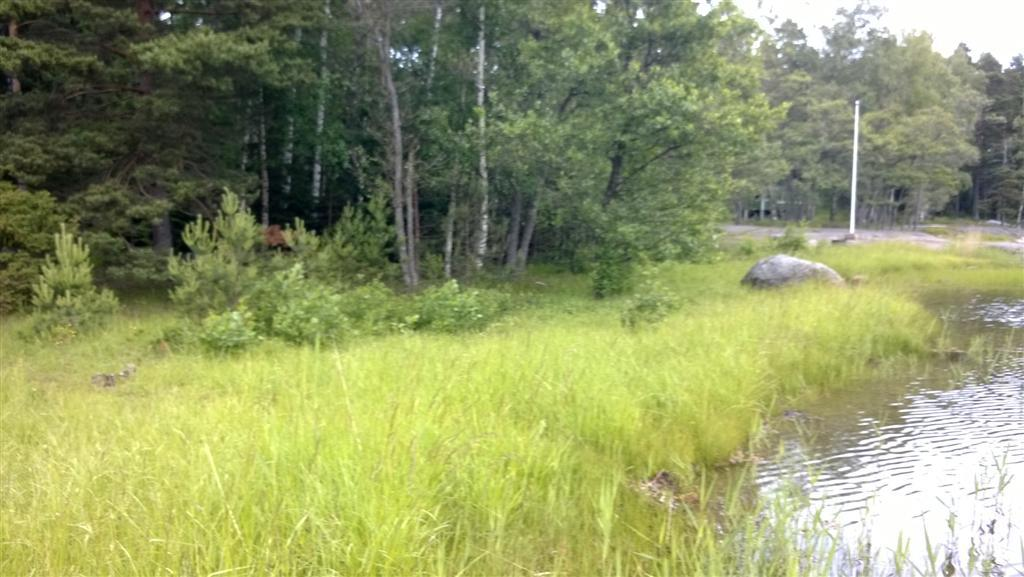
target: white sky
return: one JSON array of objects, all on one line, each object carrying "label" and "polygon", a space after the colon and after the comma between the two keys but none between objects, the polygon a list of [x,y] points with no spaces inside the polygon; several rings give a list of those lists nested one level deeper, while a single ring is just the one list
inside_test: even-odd
[{"label": "white sky", "polygon": [[[986,52],[992,53],[1006,67],[1014,55],[1024,53],[1024,0],[874,0],[874,4],[883,7],[887,12],[882,19],[882,24],[894,33],[900,34],[913,31],[925,31],[930,33],[937,51],[945,55],[950,55],[960,42],[966,42],[974,59]],[[836,10],[840,8],[853,9],[858,0],[733,0],[745,13],[762,21],[765,16],[777,16],[779,23],[791,18],[804,29],[813,45],[818,46],[822,43],[819,27],[832,24]]]}]

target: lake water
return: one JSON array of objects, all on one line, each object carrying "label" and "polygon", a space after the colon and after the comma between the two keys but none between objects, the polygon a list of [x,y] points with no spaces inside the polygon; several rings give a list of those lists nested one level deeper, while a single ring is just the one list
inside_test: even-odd
[{"label": "lake water", "polygon": [[996,350],[986,362],[936,362],[895,379],[884,379],[798,407],[801,411],[776,424],[779,456],[758,466],[755,481],[762,496],[795,490],[806,505],[798,516],[804,523],[817,514],[827,532],[841,542],[834,566],[836,575],[887,575],[897,572],[892,560],[898,548],[908,562],[899,568],[904,574],[981,575],[1024,575],[1024,349],[1019,338],[1024,331],[1024,299],[976,297],[964,304],[939,306],[955,340],[965,347],[969,336],[986,334]]}]

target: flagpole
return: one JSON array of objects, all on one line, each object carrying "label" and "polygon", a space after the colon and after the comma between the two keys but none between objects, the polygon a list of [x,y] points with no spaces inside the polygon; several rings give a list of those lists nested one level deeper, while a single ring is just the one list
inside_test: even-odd
[{"label": "flagpole", "polygon": [[859,132],[859,111],[860,103],[858,98],[855,102],[854,135],[854,139],[852,169],[850,203],[849,238],[855,238],[856,234],[856,205],[858,158]]}]

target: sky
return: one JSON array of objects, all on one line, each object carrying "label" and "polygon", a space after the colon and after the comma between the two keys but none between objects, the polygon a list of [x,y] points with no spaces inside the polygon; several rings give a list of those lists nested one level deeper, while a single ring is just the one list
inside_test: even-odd
[{"label": "sky", "polygon": [[[891,31],[898,34],[915,31],[925,31],[931,34],[936,50],[945,55],[950,55],[961,41],[967,44],[974,59],[986,51],[991,53],[1006,67],[1014,55],[1024,53],[1024,0],[874,0],[874,4],[884,8],[886,12],[881,23]],[[858,0],[733,0],[745,13],[764,22],[766,17],[775,15],[780,23],[791,18],[804,29],[813,45],[819,46],[823,43],[818,29],[832,22],[837,8],[852,9]]]}]

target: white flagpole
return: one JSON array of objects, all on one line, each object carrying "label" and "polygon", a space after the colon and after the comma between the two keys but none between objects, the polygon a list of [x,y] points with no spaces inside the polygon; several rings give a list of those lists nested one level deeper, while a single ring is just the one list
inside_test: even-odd
[{"label": "white flagpole", "polygon": [[857,182],[858,156],[859,134],[859,100],[855,100],[855,107],[854,130],[854,140],[852,170],[851,183],[850,211],[849,232],[849,237],[855,237],[856,231],[856,204]]}]

